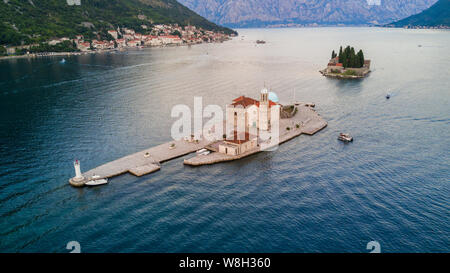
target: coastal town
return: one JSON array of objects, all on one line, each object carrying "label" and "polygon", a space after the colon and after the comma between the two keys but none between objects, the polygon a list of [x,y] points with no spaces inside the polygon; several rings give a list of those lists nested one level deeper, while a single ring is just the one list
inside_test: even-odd
[{"label": "coastal town", "polygon": [[[216,32],[189,25],[183,27],[176,24],[160,24],[150,27],[142,24],[141,29],[144,29],[146,34],[139,33],[132,28],[118,27],[114,29],[107,30],[107,38],[103,39],[89,39],[81,35],[77,35],[72,39],[68,37],[55,38],[45,43],[48,47],[53,47],[64,43],[73,46],[72,54],[91,53],[118,50],[122,51],[131,48],[188,45],[217,42],[223,42],[231,39],[234,34],[229,35],[222,32]],[[39,44],[6,47],[6,51],[7,55],[23,55],[27,56],[52,55],[60,55],[69,54],[72,52],[33,52],[33,49],[39,46]]]}]

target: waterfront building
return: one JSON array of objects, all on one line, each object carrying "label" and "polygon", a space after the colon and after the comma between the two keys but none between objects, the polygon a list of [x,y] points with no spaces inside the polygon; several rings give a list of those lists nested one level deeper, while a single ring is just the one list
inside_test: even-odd
[{"label": "waterfront building", "polygon": [[230,155],[239,155],[255,148],[258,146],[258,134],[257,129],[266,131],[270,130],[271,118],[271,107],[278,105],[279,104],[268,98],[270,93],[267,88],[263,88],[260,93],[260,99],[259,101],[249,97],[241,96],[233,100],[231,104],[226,106],[226,116],[227,130],[231,131],[230,135],[225,135],[225,140],[219,143],[219,152]]},{"label": "waterfront building", "polygon": [[131,40],[127,42],[127,45],[130,47],[136,47],[141,45],[141,41],[139,40]]},{"label": "waterfront building", "polygon": [[124,34],[123,37],[125,40],[129,41],[134,39],[134,35],[132,34]]},{"label": "waterfront building", "polygon": [[80,51],[85,52],[89,50],[90,50],[91,45],[90,44],[89,42],[81,42],[77,44],[77,47]]},{"label": "waterfront building", "polygon": [[173,35],[162,35],[158,37],[161,39],[161,40],[163,44],[179,44],[183,43],[183,42],[179,36]]},{"label": "waterfront building", "polygon": [[121,48],[126,47],[126,40],[124,39],[117,39],[115,40],[118,48]]},{"label": "waterfront building", "polygon": [[[270,107],[279,104],[269,99],[269,93],[267,88],[263,88],[260,93],[260,101],[247,97],[241,96],[233,100],[231,104],[226,106],[226,113],[227,121],[229,128],[233,128],[237,126],[242,122],[244,122],[247,132],[249,128],[258,128],[262,130],[269,130],[270,126]],[[244,120],[239,121],[239,117]]]},{"label": "waterfront building", "polygon": [[222,153],[230,155],[239,155],[251,150],[255,148],[257,148],[257,136],[252,135],[247,132],[242,133],[242,136],[238,136],[238,134],[235,130],[232,134],[232,139],[228,138],[221,143],[219,145],[219,152]]}]

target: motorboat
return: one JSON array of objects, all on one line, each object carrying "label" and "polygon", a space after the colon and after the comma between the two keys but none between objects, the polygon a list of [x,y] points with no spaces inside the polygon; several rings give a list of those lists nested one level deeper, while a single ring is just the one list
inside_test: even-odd
[{"label": "motorboat", "polygon": [[211,152],[207,150],[208,151],[206,151],[200,154],[203,155],[207,155],[211,153]]},{"label": "motorboat", "polygon": [[353,137],[350,134],[346,133],[340,133],[338,139],[345,142],[351,142],[353,141]]},{"label": "motorboat", "polygon": [[66,61],[64,58],[59,62],[62,64],[64,64]]},{"label": "motorboat", "polygon": [[103,185],[108,183],[108,179],[106,178],[101,178],[101,177],[97,175],[93,175],[89,181],[85,183],[85,185],[90,186],[94,186]]},{"label": "motorboat", "polygon": [[202,149],[201,149],[196,152],[197,154],[201,154],[207,151],[208,150],[204,148]]},{"label": "motorboat", "polygon": [[386,95],[386,99],[390,99],[390,96],[392,95],[388,94]]}]

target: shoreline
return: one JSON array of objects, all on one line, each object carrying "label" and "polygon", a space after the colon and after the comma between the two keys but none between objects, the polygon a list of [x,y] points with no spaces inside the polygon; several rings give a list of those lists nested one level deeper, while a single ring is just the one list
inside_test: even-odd
[{"label": "shoreline", "polygon": [[[30,59],[35,58],[45,57],[60,56],[77,56],[82,55],[95,54],[115,52],[125,52],[129,50],[141,49],[154,48],[177,47],[186,46],[190,46],[194,45],[205,44],[206,43],[194,43],[190,44],[186,43],[187,44],[171,44],[156,46],[129,47],[116,48],[112,49],[105,49],[88,51],[66,52],[57,52],[37,53],[18,55],[0,56],[0,61],[3,60],[21,59],[28,58]],[[218,42],[209,42],[212,43],[223,43],[232,39],[222,41]]]},{"label": "shoreline", "polygon": [[362,74],[364,75],[345,75],[337,73],[330,73],[326,72],[326,68],[325,70],[320,70],[319,72],[324,76],[329,78],[344,79],[361,79],[365,78],[370,74],[371,70],[366,71]]}]

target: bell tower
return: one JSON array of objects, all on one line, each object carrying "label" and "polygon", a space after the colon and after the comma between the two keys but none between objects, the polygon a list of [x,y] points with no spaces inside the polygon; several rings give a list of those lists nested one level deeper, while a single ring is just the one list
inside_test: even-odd
[{"label": "bell tower", "polygon": [[262,130],[268,130],[269,128],[269,107],[268,92],[267,88],[264,87],[261,91],[260,96],[259,115],[259,128]]}]

